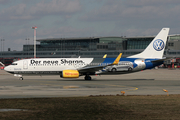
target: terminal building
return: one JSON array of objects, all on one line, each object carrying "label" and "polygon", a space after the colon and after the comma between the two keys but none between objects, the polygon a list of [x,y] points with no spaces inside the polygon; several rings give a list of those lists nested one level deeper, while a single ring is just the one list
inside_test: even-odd
[{"label": "terminal building", "polygon": [[[37,40],[38,44],[36,46],[36,57],[40,58],[44,58],[51,57],[49,58],[68,57],[103,57],[104,54],[107,54],[107,57],[117,57],[117,56],[120,52],[124,54],[123,55],[122,57],[126,57],[132,55],[142,52],[153,39],[156,36],[142,37],[128,37],[123,36],[119,37],[97,37],[75,38],[53,38],[39,39]],[[5,51],[1,52],[0,57],[0,62],[2,62],[6,64],[6,65],[11,64],[11,62],[15,59],[33,58],[34,56],[34,45],[25,44],[24,46],[23,44],[23,51]],[[164,57],[174,57],[179,58],[180,56],[180,35],[169,35],[168,37],[168,41],[166,45],[166,49],[164,52]]]}]

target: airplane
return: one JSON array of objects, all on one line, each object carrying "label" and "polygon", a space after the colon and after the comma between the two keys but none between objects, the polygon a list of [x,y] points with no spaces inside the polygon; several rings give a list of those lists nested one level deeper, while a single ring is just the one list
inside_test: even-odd
[{"label": "airplane", "polygon": [[[4,70],[10,73],[15,74],[13,75],[19,77],[19,79],[23,80],[23,75],[60,75],[60,77],[65,78],[77,78],[81,76],[85,76],[84,79],[87,80],[91,80],[90,74],[91,75],[105,75],[118,74],[122,74],[136,72],[147,69],[151,69],[157,66],[161,65],[166,58],[163,58],[163,55],[167,40],[169,31],[169,28],[162,28],[162,29],[158,34],[147,47],[144,51],[138,54],[130,56],[126,58],[121,58],[122,53],[119,54],[117,58],[109,58],[103,57],[105,58],[41,58],[27,59],[21,60],[14,62],[10,65],[4,68]],[[128,65],[131,66],[131,69],[123,70],[125,69],[121,70],[113,69],[109,70],[109,67],[113,67],[122,66],[124,67],[124,65]]]},{"label": "airplane", "polygon": [[13,62],[11,65],[5,67],[4,70],[12,74],[14,74],[14,76],[19,77],[20,80],[23,80],[23,74],[24,76],[29,75],[60,75],[60,77],[65,78],[78,78],[81,76],[85,76],[84,79],[87,80],[91,80],[90,74],[91,75],[95,75],[95,72],[104,68],[105,67],[118,64],[122,55],[122,53],[121,53],[116,57],[118,58],[105,58],[107,57],[101,58],[79,58],[81,57],[75,58],[41,58],[25,59]]}]

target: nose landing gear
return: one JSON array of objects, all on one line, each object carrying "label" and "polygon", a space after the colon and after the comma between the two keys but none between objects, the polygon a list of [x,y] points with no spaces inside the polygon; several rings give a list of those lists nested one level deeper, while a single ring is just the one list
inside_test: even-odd
[{"label": "nose landing gear", "polygon": [[23,77],[20,77],[19,80],[23,80]]},{"label": "nose landing gear", "polygon": [[15,77],[19,77],[19,80],[23,80],[23,76],[19,74],[14,74]]}]

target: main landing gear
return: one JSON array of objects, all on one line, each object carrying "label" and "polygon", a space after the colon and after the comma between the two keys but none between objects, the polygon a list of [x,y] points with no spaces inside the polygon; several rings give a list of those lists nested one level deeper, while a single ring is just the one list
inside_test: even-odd
[{"label": "main landing gear", "polygon": [[91,77],[88,75],[87,75],[83,78],[86,80],[91,80]]},{"label": "main landing gear", "polygon": [[19,80],[23,80],[23,77],[20,77]]}]

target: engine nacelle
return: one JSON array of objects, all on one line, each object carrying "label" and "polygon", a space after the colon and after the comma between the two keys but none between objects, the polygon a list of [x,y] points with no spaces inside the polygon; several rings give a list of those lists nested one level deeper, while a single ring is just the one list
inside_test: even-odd
[{"label": "engine nacelle", "polygon": [[76,70],[63,70],[62,73],[61,77],[64,78],[79,78],[79,72]]}]

